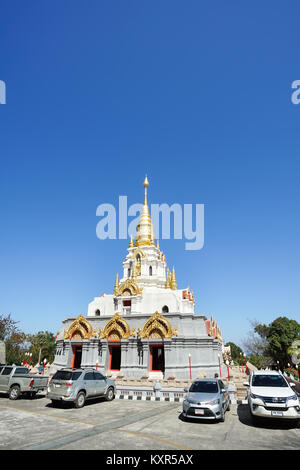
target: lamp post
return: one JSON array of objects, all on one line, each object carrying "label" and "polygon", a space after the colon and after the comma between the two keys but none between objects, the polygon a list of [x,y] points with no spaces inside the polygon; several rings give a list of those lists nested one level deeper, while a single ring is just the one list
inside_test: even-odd
[{"label": "lamp post", "polygon": [[188,356],[189,360],[189,364],[190,376],[190,380],[192,380],[192,376],[191,365],[191,355],[189,352]]},{"label": "lamp post", "polygon": [[230,381],[230,377],[229,366],[229,362],[230,361],[226,360],[226,364],[228,373],[228,383]]},{"label": "lamp post", "polygon": [[30,353],[29,356],[29,362],[28,367],[30,367],[31,360],[32,356],[32,353]]},{"label": "lamp post", "polygon": [[244,353],[245,368],[245,373],[247,376],[247,365],[246,358],[246,354]]},{"label": "lamp post", "polygon": [[277,361],[277,366],[278,372],[280,369],[280,364],[278,360]]},{"label": "lamp post", "polygon": [[24,366],[28,365],[27,364],[28,358],[28,354],[30,354],[26,352],[25,355],[24,362]]},{"label": "lamp post", "polygon": [[219,376],[221,380],[221,369],[220,358],[220,354],[218,354],[219,369]]},{"label": "lamp post", "polygon": [[96,372],[98,369],[98,359],[96,362]]},{"label": "lamp post", "polygon": [[288,367],[290,375],[291,375],[291,367],[289,363],[288,364],[287,363]]}]

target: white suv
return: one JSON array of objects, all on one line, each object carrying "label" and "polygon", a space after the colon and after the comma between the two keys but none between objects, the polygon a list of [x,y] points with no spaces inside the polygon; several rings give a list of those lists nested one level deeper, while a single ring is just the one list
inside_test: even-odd
[{"label": "white suv", "polygon": [[248,387],[248,401],[253,422],[255,422],[259,417],[276,418],[300,419],[300,407],[299,398],[294,389],[295,385],[292,383],[289,384],[285,378],[280,372],[269,370],[260,370],[252,372],[249,382],[244,382],[244,385]]}]

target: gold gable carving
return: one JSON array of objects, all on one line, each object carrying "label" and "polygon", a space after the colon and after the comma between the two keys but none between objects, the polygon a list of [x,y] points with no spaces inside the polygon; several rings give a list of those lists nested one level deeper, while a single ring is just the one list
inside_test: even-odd
[{"label": "gold gable carving", "polygon": [[131,336],[134,336],[136,329],[130,329],[130,328],[126,320],[124,320],[117,312],[108,322],[105,326],[103,332],[100,328],[99,333],[99,338],[101,339],[114,340],[127,339]]},{"label": "gold gable carving", "polygon": [[142,293],[142,289],[140,289],[138,285],[134,280],[130,279],[126,279],[121,285],[115,287],[115,292],[114,292],[116,296],[133,296],[138,295]]},{"label": "gold gable carving", "polygon": [[159,312],[155,312],[146,322],[142,330],[138,328],[138,335],[140,338],[157,339],[167,338],[171,338],[178,335],[178,327],[172,329],[170,322],[163,316]]},{"label": "gold gable carving", "polygon": [[96,337],[97,335],[97,329],[93,329],[91,324],[81,315],[79,315],[72,323],[68,329],[68,331],[64,330],[64,339],[88,339],[92,337]]}]

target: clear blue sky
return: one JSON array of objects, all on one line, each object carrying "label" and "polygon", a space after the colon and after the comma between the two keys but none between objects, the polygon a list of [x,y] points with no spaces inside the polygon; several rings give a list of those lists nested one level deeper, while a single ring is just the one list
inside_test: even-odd
[{"label": "clear blue sky", "polygon": [[1,209],[0,247],[0,314],[12,314],[26,333],[42,330],[58,331],[64,318],[87,313],[87,305],[96,296],[112,292],[116,274],[121,268],[128,244],[127,240],[101,241],[96,236],[96,207],[103,202],[117,204],[119,195],[127,195],[129,204],[143,201],[143,180],[146,172],[150,180],[149,199],[152,203],[205,203],[205,245],[201,251],[186,251],[182,240],[160,241],[170,266],[175,265],[179,289],[190,285],[196,296],[196,312],[215,316],[226,340],[240,343],[250,329],[249,318],[268,323],[281,314],[300,321],[299,306],[299,239],[300,107],[291,103],[291,83],[299,77],[299,2],[266,1],[262,2],[177,0],[151,1],[48,0],[42,1],[3,0],[1,4],[0,57],[0,80],[6,81],[7,105],[0,105]]}]

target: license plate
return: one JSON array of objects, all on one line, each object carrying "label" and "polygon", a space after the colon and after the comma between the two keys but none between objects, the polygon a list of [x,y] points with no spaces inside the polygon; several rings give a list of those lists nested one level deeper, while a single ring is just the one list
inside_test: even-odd
[{"label": "license plate", "polygon": [[62,385],[59,384],[55,384],[55,388],[58,388]]},{"label": "license plate", "polygon": [[200,409],[196,409],[195,411],[195,415],[204,415],[204,410]]},{"label": "license plate", "polygon": [[283,412],[277,411],[273,411],[271,412],[272,416],[283,416]]}]

